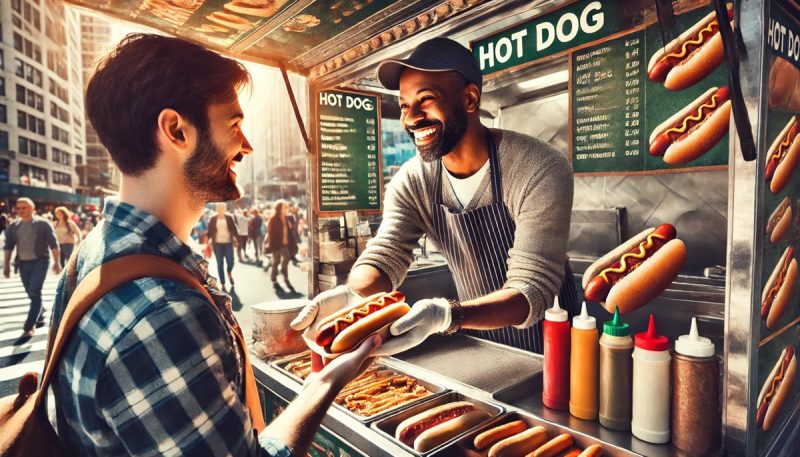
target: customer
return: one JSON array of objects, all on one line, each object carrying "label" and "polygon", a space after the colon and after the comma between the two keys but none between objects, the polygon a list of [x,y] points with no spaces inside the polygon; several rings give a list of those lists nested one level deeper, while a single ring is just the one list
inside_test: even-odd
[{"label": "customer", "polygon": [[60,206],[54,210],[55,215],[54,228],[55,234],[60,247],[60,266],[63,268],[72,254],[74,247],[78,246],[82,240],[82,235],[80,230],[77,225],[72,221],[72,213],[66,207]]},{"label": "customer", "polygon": [[255,207],[251,209],[251,217],[249,223],[249,236],[253,243],[255,254],[255,259],[257,263],[260,263],[260,257],[265,235],[265,225],[259,209]]},{"label": "customer", "polygon": [[49,262],[48,246],[54,261],[53,270],[56,275],[61,273],[59,246],[52,226],[46,219],[35,215],[35,204],[31,199],[23,197],[17,200],[15,207],[18,218],[8,226],[5,239],[4,278],[10,278],[11,252],[16,248],[16,262],[24,288],[31,302],[27,318],[23,327],[23,337],[28,338],[34,336],[34,329],[44,326],[42,299],[42,289],[47,273]]},{"label": "customer", "polygon": [[237,227],[237,238],[238,244],[237,251],[240,263],[249,259],[246,253],[248,241],[249,219],[245,210],[237,209],[235,212]]},{"label": "customer", "polygon": [[271,280],[275,289],[280,289],[277,279],[279,267],[287,287],[290,291],[294,292],[295,290],[289,280],[288,273],[288,263],[290,259],[289,242],[290,232],[292,229],[287,219],[288,207],[287,202],[283,200],[278,200],[274,207],[273,214],[267,223],[268,249],[272,254],[272,267]]},{"label": "customer", "polygon": [[234,249],[239,243],[237,237],[238,229],[235,221],[232,215],[226,212],[227,207],[225,203],[217,203],[216,208],[217,214],[210,219],[208,225],[208,242],[212,247],[217,265],[218,275],[223,291],[225,290],[225,265],[227,262],[227,271],[231,286],[236,285],[232,276],[234,264]]},{"label": "customer", "polygon": [[[362,371],[380,338],[370,339],[354,352],[335,359],[320,372],[312,374],[297,397],[275,421],[262,430],[259,406],[245,407],[245,351],[230,334],[240,331],[231,310],[231,297],[219,290],[217,281],[209,275],[207,262],[186,244],[207,202],[237,200],[241,192],[233,169],[253,150],[241,130],[242,111],[236,92],[250,80],[243,65],[185,40],[139,33],[126,37],[99,65],[87,86],[86,103],[87,115],[122,175],[119,199],[107,199],[104,210],[106,220],[85,239],[79,251],[76,276],[79,281],[103,262],[126,255],[145,253],[159,255],[178,262],[202,283],[213,298],[212,304],[191,287],[175,281],[151,277],[130,281],[102,297],[86,314],[64,348],[53,382],[59,435],[67,455],[270,455],[275,456],[304,455],[321,421],[340,388]],[[59,325],[67,298],[63,278],[57,291],[54,325]],[[222,224],[210,224],[235,236],[235,227],[227,227],[224,205],[217,213]]]}]

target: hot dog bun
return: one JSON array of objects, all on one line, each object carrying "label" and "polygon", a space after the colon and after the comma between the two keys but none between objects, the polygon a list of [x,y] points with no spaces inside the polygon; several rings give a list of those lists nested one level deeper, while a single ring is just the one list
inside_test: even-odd
[{"label": "hot dog bun", "polygon": [[598,457],[603,456],[605,452],[601,445],[595,444],[590,446],[580,453],[578,457]]},{"label": "hot dog bun", "polygon": [[395,438],[399,441],[409,446],[413,446],[416,440],[423,432],[436,426],[460,416],[476,410],[475,406],[470,402],[461,401],[457,402],[452,402],[432,408],[410,417],[401,422],[397,427],[395,433]]},{"label": "hot dog bun", "polygon": [[770,71],[768,87],[768,103],[770,108],[788,112],[800,112],[800,70],[788,61],[781,57],[776,57],[772,64]]},{"label": "hot dog bun", "polygon": [[[775,379],[779,376],[789,349],[794,353],[794,349],[787,347],[782,352],[769,376],[766,379],[758,398],[757,405],[759,406],[759,410],[764,407],[763,402],[769,401],[761,426],[764,431],[768,431],[774,424],[792,389],[796,375],[797,365],[796,354],[792,353],[788,364],[782,375],[782,379]],[[772,397],[768,399],[767,395],[772,388],[775,382],[781,383],[773,393]]]},{"label": "hot dog bun", "polygon": [[481,410],[476,410],[462,415],[458,417],[435,426],[425,431],[417,437],[414,443],[414,449],[419,452],[426,452],[473,428],[491,418],[488,412]]},{"label": "hot dog bun", "polygon": [[476,436],[473,441],[474,447],[478,450],[482,450],[503,439],[517,434],[527,429],[527,424],[522,420],[516,420],[489,429]]},{"label": "hot dog bun", "polygon": [[766,232],[769,237],[771,243],[775,244],[784,239],[792,226],[793,213],[790,198],[786,196],[771,214],[770,218],[768,220]]},{"label": "hot dog bun", "polygon": [[[727,91],[724,87],[724,94],[718,106],[717,105],[709,115],[704,110],[700,114],[701,122],[676,141],[670,143],[663,156],[664,162],[673,165],[688,163],[698,158],[707,152],[721,140],[728,133],[732,106]],[[655,128],[650,137],[651,146],[658,136],[676,125],[681,125],[688,116],[698,116],[698,110],[705,104],[709,104],[712,97],[715,93],[722,92],[719,88],[713,86],[680,111]]]},{"label": "hot dog bun", "polygon": [[[773,194],[779,193],[789,182],[797,166],[800,155],[800,133],[787,140],[791,142],[785,157],[779,163],[776,168],[770,181],[770,189]],[[777,153],[781,143],[785,141],[793,126],[797,121],[796,116],[793,116],[772,144],[768,150],[767,157],[767,165],[771,160],[772,156]]]},{"label": "hot dog bun", "polygon": [[567,433],[564,433],[559,435],[542,445],[533,452],[527,455],[526,457],[554,457],[561,452],[570,448],[573,443],[573,439],[571,435]]},{"label": "hot dog bun", "polygon": [[246,31],[251,29],[252,23],[246,19],[240,17],[236,15],[218,11],[216,11],[206,16],[207,20],[216,24],[240,31]]},{"label": "hot dog bun", "polygon": [[[790,303],[794,291],[797,278],[798,265],[794,255],[794,249],[791,247],[787,247],[775,267],[766,284],[762,293],[762,317],[766,322],[767,329],[772,329],[777,323]],[[776,293],[772,292],[774,295],[771,304],[767,303],[769,297],[781,276],[784,272],[783,280]],[[784,267],[788,262],[788,267]]]},{"label": "hot dog bun", "polygon": [[[339,333],[335,338],[331,346],[331,353],[339,353],[346,352],[359,344],[372,334],[380,330],[403,316],[410,311],[410,307],[405,303],[394,303],[367,316],[359,320]],[[387,327],[381,336],[384,340],[389,336]]]},{"label": "hot dog bun", "polygon": [[[697,49],[690,53],[677,64],[669,70],[664,81],[664,87],[670,90],[681,90],[691,86],[704,78],[720,65],[724,60],[725,56],[721,34],[716,30],[711,37]],[[665,55],[679,51],[684,43],[696,39],[700,31],[708,27],[711,22],[716,20],[716,14],[711,12],[694,25],[652,56],[648,65],[648,73],[652,72],[654,68]],[[650,79],[656,81],[659,79]]]},{"label": "hot dog bun", "polygon": [[536,426],[518,434],[502,440],[493,445],[489,450],[488,457],[512,457],[523,456],[535,450],[548,440],[548,436],[546,430],[540,426]]},{"label": "hot dog bun", "polygon": [[235,0],[227,3],[223,6],[224,9],[233,13],[243,14],[252,16],[263,17],[271,17],[279,8],[285,4],[286,0],[251,0],[249,1]]}]

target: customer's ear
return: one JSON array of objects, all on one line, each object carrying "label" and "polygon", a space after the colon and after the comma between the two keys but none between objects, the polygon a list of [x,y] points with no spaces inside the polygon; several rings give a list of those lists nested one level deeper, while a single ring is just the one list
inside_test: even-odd
[{"label": "customer's ear", "polygon": [[157,141],[162,151],[173,151],[179,154],[187,157],[193,152],[196,145],[195,133],[196,131],[193,125],[184,117],[179,113],[172,109],[164,109],[159,114],[157,122]]}]

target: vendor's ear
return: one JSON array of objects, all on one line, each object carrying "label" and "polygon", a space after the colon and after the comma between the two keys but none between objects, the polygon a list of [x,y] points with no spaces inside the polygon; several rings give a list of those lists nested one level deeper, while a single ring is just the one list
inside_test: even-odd
[{"label": "vendor's ear", "polygon": [[169,150],[188,155],[192,153],[196,144],[196,129],[186,118],[176,111],[172,109],[164,109],[159,114],[157,122],[157,141],[162,151]]},{"label": "vendor's ear", "polygon": [[469,83],[463,90],[464,92],[466,108],[467,112],[470,113],[476,112],[479,110],[481,94],[480,90],[475,83]]}]

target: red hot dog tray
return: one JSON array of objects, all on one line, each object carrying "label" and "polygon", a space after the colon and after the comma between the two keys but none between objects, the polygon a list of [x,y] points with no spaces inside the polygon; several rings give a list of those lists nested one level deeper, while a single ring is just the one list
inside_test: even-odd
[{"label": "red hot dog tray", "polygon": [[[345,387],[333,405],[365,424],[372,422],[436,396],[448,391],[445,387],[404,373],[403,371],[386,363],[378,361],[363,374]],[[270,364],[276,369],[302,385],[305,379],[289,369],[294,365],[310,363],[310,352],[306,352],[300,354],[276,360]],[[358,409],[359,405],[374,405],[375,408],[381,411],[368,415],[361,414],[349,408]],[[408,399],[395,401],[390,400],[391,395],[385,387],[389,384],[393,384],[395,392],[404,395]],[[386,407],[381,401],[389,403],[398,403],[394,406]],[[426,389],[430,394],[423,394],[419,387]],[[374,399],[375,403],[370,403],[370,396]],[[366,384],[371,384],[373,388],[367,388]],[[354,386],[364,386],[359,388]]]},{"label": "red hot dog tray", "polygon": [[599,440],[591,436],[569,428],[552,423],[534,416],[518,412],[510,412],[499,416],[464,435],[453,444],[437,453],[435,457],[487,457],[490,446],[480,451],[476,450],[473,445],[474,438],[481,433],[496,426],[520,419],[526,422],[529,428],[540,426],[546,429],[549,440],[563,433],[569,433],[573,439],[573,446],[582,450],[593,444],[600,444],[605,452],[604,457],[627,457],[640,455]]},{"label": "red hot dog tray", "polygon": [[395,432],[398,425],[404,420],[417,414],[447,403],[461,401],[467,401],[473,403],[475,407],[487,411],[490,415],[492,420],[503,413],[504,409],[501,405],[469,397],[458,392],[449,392],[426,400],[412,407],[399,411],[380,420],[373,422],[370,426],[379,433],[393,441],[413,455],[425,457],[436,453],[446,448],[464,435],[463,433],[435,448],[423,453],[418,452],[395,439]]}]

